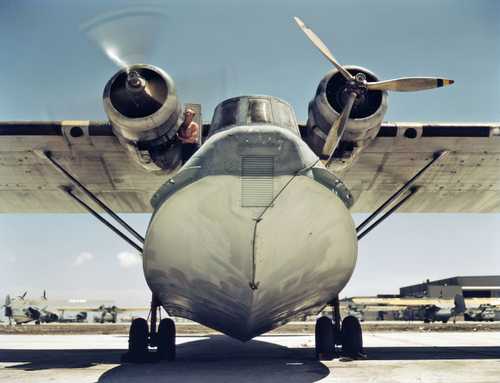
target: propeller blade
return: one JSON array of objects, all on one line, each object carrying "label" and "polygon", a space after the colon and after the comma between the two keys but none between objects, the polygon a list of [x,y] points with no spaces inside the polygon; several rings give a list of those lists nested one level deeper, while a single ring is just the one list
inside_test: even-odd
[{"label": "propeller blade", "polygon": [[325,142],[323,149],[323,155],[328,156],[327,164],[330,162],[334,152],[338,145],[346,128],[350,113],[357,95],[355,92],[351,92],[341,113],[338,119],[336,119],[330,130]]},{"label": "propeller blade", "polygon": [[454,84],[453,80],[429,77],[409,77],[407,78],[403,78],[374,82],[369,82],[366,84],[368,90],[393,91],[405,92],[416,91],[431,89]]},{"label": "propeller blade", "polygon": [[339,71],[347,80],[354,80],[354,76],[352,75],[344,68],[337,62],[330,51],[318,36],[309,28],[305,24],[300,18],[294,16],[294,19],[297,24],[310,40],[320,51]]},{"label": "propeller blade", "polygon": [[166,30],[170,20],[165,6],[146,6],[136,6],[124,7],[117,11],[102,14],[82,24],[80,28],[91,41],[95,43],[114,64],[121,68],[126,67],[132,64],[149,62],[159,42],[165,44]]}]

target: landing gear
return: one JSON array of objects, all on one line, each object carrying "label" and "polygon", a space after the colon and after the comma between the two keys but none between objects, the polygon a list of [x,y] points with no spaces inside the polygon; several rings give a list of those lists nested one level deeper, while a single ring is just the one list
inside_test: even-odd
[{"label": "landing gear", "polygon": [[142,318],[137,318],[132,321],[129,332],[129,344],[127,356],[126,361],[137,362],[145,362],[148,354],[148,325],[146,320]]},{"label": "landing gear", "polygon": [[160,359],[161,360],[174,361],[176,354],[176,347],[175,343],[176,333],[175,324],[171,318],[165,318],[160,321],[157,337],[157,353]]},{"label": "landing gear", "polygon": [[315,333],[315,346],[316,358],[319,360],[330,360],[334,357],[335,350],[334,327],[332,321],[329,317],[323,316],[316,320]]},{"label": "landing gear", "polygon": [[333,320],[326,316],[321,317],[316,321],[315,332],[315,346],[316,358],[319,360],[332,360],[336,353],[336,345],[342,346],[342,354],[349,358],[355,358],[364,357],[363,350],[362,330],[358,319],[353,316],[348,316],[341,322],[338,297],[331,302],[333,310]]},{"label": "landing gear", "polygon": [[353,316],[347,316],[342,322],[342,350],[344,355],[348,357],[355,358],[359,357],[363,355],[363,348],[362,331],[361,326],[357,318]]},{"label": "landing gear", "polygon": [[[141,318],[137,318],[132,321],[129,333],[129,343],[128,352],[122,356],[122,361],[136,363],[152,362],[161,360],[174,361],[176,356],[175,341],[176,333],[174,320],[167,318],[161,319],[157,331],[157,315],[160,309],[159,301],[153,296],[151,304],[150,318],[150,325],[148,328],[148,320]],[[156,352],[150,352],[149,347],[157,347]]]}]

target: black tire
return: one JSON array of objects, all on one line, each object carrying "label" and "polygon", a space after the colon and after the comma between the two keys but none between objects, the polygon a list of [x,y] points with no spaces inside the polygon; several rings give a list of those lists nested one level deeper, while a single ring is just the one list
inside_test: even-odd
[{"label": "black tire", "polygon": [[148,350],[148,325],[146,320],[142,318],[137,318],[132,321],[130,328],[129,335],[129,345],[128,349],[129,353],[132,358],[142,358],[147,354]]},{"label": "black tire", "polygon": [[319,360],[330,360],[333,358],[335,350],[334,327],[331,319],[325,316],[318,318],[315,326],[315,346],[316,358]]},{"label": "black tire", "polygon": [[158,331],[157,341],[158,345],[157,351],[158,355],[161,360],[174,361],[176,357],[176,347],[175,343],[176,335],[176,331],[175,324],[173,320],[169,318],[161,319],[159,326]]},{"label": "black tire", "polygon": [[342,348],[344,355],[351,357],[356,357],[360,355],[363,351],[363,346],[362,331],[361,326],[357,318],[353,316],[347,316],[342,322]]}]

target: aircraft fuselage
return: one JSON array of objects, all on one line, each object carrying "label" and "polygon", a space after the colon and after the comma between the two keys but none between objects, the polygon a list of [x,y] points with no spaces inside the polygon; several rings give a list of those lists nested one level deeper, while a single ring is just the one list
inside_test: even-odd
[{"label": "aircraft fuselage", "polygon": [[[144,270],[147,283],[169,314],[190,319],[242,340],[247,340],[285,323],[297,315],[317,312],[335,297],[347,283],[354,269],[357,253],[357,242],[354,224],[349,209],[353,199],[341,181],[325,169],[317,157],[300,137],[291,108],[280,100],[270,97],[242,97],[225,101],[216,109],[210,137],[181,170],[156,193],[152,201],[155,211],[148,228],[144,250]],[[267,109],[267,117],[255,113]],[[229,106],[231,115],[224,108]]]}]

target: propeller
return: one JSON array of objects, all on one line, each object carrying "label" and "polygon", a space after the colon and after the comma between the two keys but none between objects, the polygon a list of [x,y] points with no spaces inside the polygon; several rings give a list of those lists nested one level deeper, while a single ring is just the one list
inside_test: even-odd
[{"label": "propeller", "polygon": [[330,163],[332,157],[336,147],[337,147],[347,125],[347,121],[357,96],[356,92],[351,92],[349,95],[345,105],[338,119],[336,119],[330,130],[325,142],[322,153],[325,156],[327,156],[327,163]]},{"label": "propeller", "polygon": [[407,92],[424,90],[436,88],[453,84],[453,80],[440,78],[424,77],[410,77],[406,78],[402,78],[375,82],[369,82],[366,84],[368,90],[391,91]]},{"label": "propeller", "polygon": [[300,18],[294,16],[294,19],[297,24],[311,41],[320,51],[339,71],[347,80],[354,80],[354,77],[344,68],[338,63],[329,50],[319,37],[309,28],[308,28]]},{"label": "propeller", "polygon": [[340,142],[345,130],[352,109],[357,103],[361,103],[368,91],[390,91],[407,92],[424,90],[436,88],[453,84],[453,80],[443,78],[431,77],[409,77],[380,81],[368,82],[364,73],[352,74],[340,64],[319,37],[298,17],[293,17],[296,23],[309,39],[320,51],[337,69],[346,80],[343,99],[344,107],[339,117],[333,124],[325,141],[322,153],[327,159],[327,165],[331,160],[334,152]]},{"label": "propeller", "polygon": [[93,41],[114,64],[121,68],[126,68],[132,64],[148,62],[156,46],[160,39],[165,37],[165,29],[168,25],[168,18],[166,10],[164,6],[134,6],[101,15],[92,19],[81,25],[81,29],[91,41]]}]

